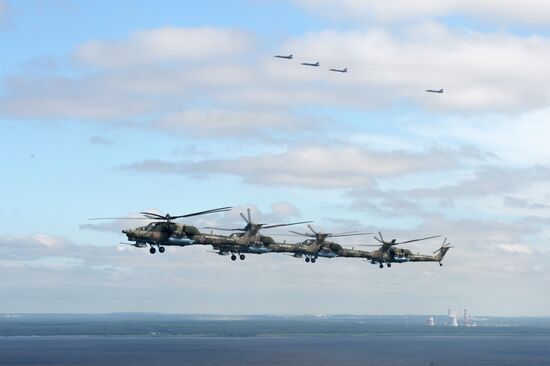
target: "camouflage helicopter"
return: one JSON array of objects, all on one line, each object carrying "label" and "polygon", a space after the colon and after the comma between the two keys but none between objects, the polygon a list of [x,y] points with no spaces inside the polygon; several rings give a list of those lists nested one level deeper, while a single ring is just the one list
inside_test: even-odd
[{"label": "camouflage helicopter", "polygon": [[259,233],[260,229],[267,229],[309,223],[313,221],[307,221],[279,224],[274,224],[256,223],[252,221],[250,210],[248,207],[246,216],[242,213],[239,214],[247,224],[242,228],[233,228],[233,229],[214,227],[204,227],[203,229],[219,230],[226,231],[234,231],[229,236],[219,235],[202,235],[198,237],[196,242],[202,244],[211,245],[218,255],[227,255],[231,254],[231,260],[234,261],[237,259],[237,254],[241,261],[245,259],[245,253],[261,254],[273,251],[273,246],[276,244],[272,237],[262,235]]},{"label": "camouflage helicopter", "polygon": [[364,246],[376,246],[380,248],[367,254],[367,259],[373,264],[379,264],[380,269],[384,267],[385,262],[388,268],[393,263],[416,262],[439,262],[440,266],[442,266],[442,260],[447,252],[452,246],[447,242],[447,238],[445,238],[440,248],[433,252],[434,255],[429,255],[415,254],[410,250],[396,247],[398,245],[420,241],[436,238],[441,236],[433,236],[400,242],[398,242],[395,238],[390,241],[385,241],[382,236],[381,232],[379,232],[380,238],[376,237],[373,238],[382,245],[361,245]]},{"label": "camouflage helicopter", "polygon": [[294,231],[289,231],[294,234],[311,238],[297,244],[277,244],[273,246],[273,252],[288,252],[293,253],[292,255],[297,258],[305,257],[305,263],[315,263],[318,257],[331,258],[342,256],[354,256],[358,257],[360,251],[352,251],[358,253],[353,253],[348,249],[337,243],[325,240],[328,238],[354,236],[373,234],[371,233],[362,233],[355,231],[339,233],[338,234],[317,232],[311,225],[306,225],[312,233],[302,233]]},{"label": "camouflage helicopter", "polygon": [[156,253],[156,247],[160,253],[164,253],[165,249],[164,246],[185,246],[195,244],[195,238],[201,235],[200,231],[194,226],[174,223],[173,220],[208,214],[229,211],[232,207],[227,206],[183,215],[172,216],[168,213],[163,216],[159,214],[150,212],[139,212],[144,218],[131,217],[109,218],[92,218],[88,220],[101,220],[122,219],[126,220],[135,219],[143,220],[143,218],[157,221],[134,229],[126,229],[121,232],[127,235],[127,240],[134,243],[122,243],[140,248],[144,248],[150,246],[149,252],[152,254]]}]

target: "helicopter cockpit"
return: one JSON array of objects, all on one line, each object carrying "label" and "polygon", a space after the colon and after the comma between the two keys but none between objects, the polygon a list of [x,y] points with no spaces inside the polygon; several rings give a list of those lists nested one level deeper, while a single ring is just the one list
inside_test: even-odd
[{"label": "helicopter cockpit", "polygon": [[138,230],[145,231],[151,231],[155,229],[159,224],[162,224],[159,222],[152,222],[145,226],[143,226],[138,228]]}]

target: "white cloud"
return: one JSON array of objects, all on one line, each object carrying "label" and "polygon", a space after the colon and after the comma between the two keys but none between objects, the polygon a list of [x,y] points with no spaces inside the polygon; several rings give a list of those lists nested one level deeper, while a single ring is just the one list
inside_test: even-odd
[{"label": "white cloud", "polygon": [[[342,313],[388,313],[416,313],[437,312],[447,308],[457,292],[469,299],[469,306],[482,313],[514,315],[517,293],[510,295],[508,306],[495,306],[509,297],[502,289],[508,286],[518,286],[522,295],[544,300],[539,288],[548,282],[547,252],[536,252],[540,259],[535,266],[523,261],[518,265],[518,253],[508,253],[494,244],[512,244],[521,242],[521,235],[533,233],[523,226],[489,221],[439,221],[431,222],[410,231],[391,228],[384,230],[388,237],[410,238],[444,229],[455,246],[446,257],[442,268],[433,263],[408,263],[383,271],[363,261],[351,259],[320,259],[316,265],[306,264],[301,260],[278,254],[248,255],[245,262],[232,263],[229,259],[208,252],[208,247],[169,248],[164,255],[151,255],[145,250],[126,247],[82,245],[69,242],[62,248],[47,248],[28,237],[0,237],[0,263],[4,284],[0,289],[0,312],[88,312],[147,311],[181,313]],[[429,253],[441,243],[432,241],[409,247],[416,252]],[[397,293],[389,290],[386,281],[389,274],[398,283],[410,283]],[[522,302],[521,311],[525,314],[547,314],[539,307]],[[269,210],[253,215],[258,221],[277,222],[262,216],[275,213]],[[369,291],[365,293],[365,276],[369,277]],[[235,217],[235,224],[243,225],[242,219]],[[402,296],[411,300],[403,307]],[[25,301],[31,293],[34,301]],[[241,286],[244,277],[247,285]]]},{"label": "white cloud", "polygon": [[267,132],[277,134],[303,130],[305,128],[322,128],[324,121],[315,119],[309,116],[292,113],[285,110],[279,110],[227,109],[203,108],[201,109],[190,109],[183,112],[167,115],[154,122],[154,127],[164,130],[205,137],[216,137],[237,136],[241,138],[255,137],[262,133]]},{"label": "white cloud", "polygon": [[208,59],[238,55],[253,45],[254,40],[252,35],[243,31],[210,27],[190,28],[182,28],[171,26],[166,26],[156,29],[136,31],[126,40],[116,42],[98,41],[93,41],[82,44],[76,49],[75,56],[78,60],[84,63],[104,67],[120,67],[125,68],[131,66],[157,64],[167,62],[200,61]]},{"label": "white cloud", "polygon": [[542,10],[547,6],[546,0],[528,0],[520,2],[509,0],[486,0],[481,2],[473,0],[421,0],[413,2],[402,0],[381,1],[373,0],[294,0],[295,3],[306,8],[332,18],[350,18],[363,21],[372,20],[384,21],[384,22],[457,15],[466,15],[484,19],[490,22],[500,22],[505,21],[513,23],[536,24],[543,24],[549,22],[550,16]]},{"label": "white cloud", "polygon": [[436,130],[431,126],[427,126],[420,123],[411,123],[408,127],[416,136],[431,139],[435,138],[472,143],[484,150],[493,152],[504,161],[511,164],[550,164],[550,146],[546,138],[550,133],[550,126],[547,122],[550,118],[550,107],[546,106],[538,109],[508,115],[500,113],[478,116],[474,115],[468,116],[458,116],[438,119],[433,122],[439,126]]},{"label": "white cloud", "polygon": [[[487,34],[472,32],[467,33],[452,31],[437,23],[425,23],[408,29],[403,33],[393,33],[379,29],[371,29],[367,31],[324,31],[287,41],[284,48],[295,52],[297,57],[312,60],[319,60],[324,67],[349,67],[350,72],[336,81],[331,81],[334,75],[326,72],[316,72],[318,79],[334,85],[335,89],[356,90],[356,95],[368,100],[362,93],[376,93],[390,101],[405,98],[432,110],[468,112],[474,111],[497,112],[539,108],[550,104],[550,94],[543,88],[532,88],[546,78],[545,68],[550,60],[550,42],[547,38],[537,37],[524,38],[504,33]],[[429,88],[445,88],[445,95],[435,95],[423,92]],[[335,100],[340,101],[340,96],[334,95]],[[296,77],[294,70],[290,77]]]},{"label": "white cloud", "polygon": [[65,241],[60,238],[45,234],[36,234],[31,237],[34,242],[45,247],[50,248],[59,248],[63,247],[66,243]]},{"label": "white cloud", "polygon": [[[92,72],[84,67],[78,77],[51,75],[34,76],[30,75],[13,76],[5,80],[5,94],[0,100],[0,111],[4,116],[22,118],[125,121],[129,119],[154,120],[157,128],[170,130],[192,126],[197,135],[206,136],[201,126],[211,126],[212,120],[219,118],[224,121],[216,125],[222,132],[247,130],[251,125],[303,129],[309,127],[307,114],[294,114],[305,107],[352,107],[361,110],[369,110],[404,102],[413,102],[431,111],[492,114],[543,109],[550,104],[550,91],[534,86],[550,82],[546,68],[550,60],[550,40],[542,37],[522,37],[501,33],[488,34],[451,31],[440,24],[426,23],[407,29],[407,33],[393,33],[379,28],[360,31],[323,31],[287,40],[279,47],[295,53],[297,59],[280,61],[247,48],[249,35],[229,29],[161,28],[143,31],[117,43],[97,41],[100,50],[77,58],[80,66],[94,63],[98,68]],[[181,34],[205,51],[188,49],[175,42],[177,48],[163,38],[179,38]],[[301,60],[320,60],[322,67],[313,69],[298,65]],[[325,68],[349,66],[350,72],[344,75],[328,72]],[[425,94],[424,89],[442,87],[447,91],[442,95]],[[242,56],[240,60],[228,59],[223,55]],[[195,58],[200,62],[188,64],[182,61]],[[165,50],[157,52],[152,45]],[[297,123],[297,117],[306,123]]]},{"label": "white cloud", "polygon": [[521,244],[498,244],[498,247],[502,250],[509,253],[528,254],[532,254],[533,250],[528,246]]},{"label": "white cloud", "polygon": [[452,169],[459,167],[463,159],[483,159],[478,152],[465,148],[461,150],[448,150],[436,148],[419,153],[404,151],[381,152],[357,147],[321,147],[313,145],[290,149],[286,152],[252,157],[243,157],[231,160],[225,159],[175,162],[159,160],[151,160],[133,163],[122,167],[130,170],[171,174],[203,175],[214,174],[235,175],[243,178],[244,181],[253,184],[287,186],[297,186],[313,188],[350,188],[371,186],[377,178],[399,176],[421,172]]}]

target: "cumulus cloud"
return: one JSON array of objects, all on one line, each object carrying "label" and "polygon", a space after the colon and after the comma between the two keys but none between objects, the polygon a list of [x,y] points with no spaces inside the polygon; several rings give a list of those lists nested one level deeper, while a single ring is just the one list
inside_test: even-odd
[{"label": "cumulus cloud", "polygon": [[463,216],[465,210],[473,215],[492,215],[497,216],[506,215],[518,219],[524,219],[534,224],[546,225],[540,221],[549,208],[546,198],[550,194],[546,183],[550,177],[550,172],[547,166],[512,167],[506,166],[496,166],[483,163],[476,167],[472,166],[465,169],[455,176],[450,171],[439,174],[446,178],[441,181],[432,173],[427,180],[408,180],[407,188],[397,188],[382,179],[377,186],[369,188],[362,187],[347,191],[345,196],[351,200],[348,207],[353,210],[366,212],[375,217],[419,219],[427,220],[458,215]]},{"label": "cumulus cloud", "polygon": [[[523,237],[538,234],[529,224],[502,222],[491,220],[450,220],[441,218],[428,221],[414,228],[382,227],[385,237],[407,239],[433,233],[442,233],[449,236],[454,246],[445,259],[443,267],[428,263],[405,264],[391,268],[391,274],[362,261],[350,259],[322,259],[314,266],[284,255],[270,254],[257,256],[247,255],[247,261],[236,263],[208,252],[208,247],[169,248],[163,255],[150,255],[146,250],[122,246],[102,246],[77,244],[60,237],[44,233],[26,237],[0,236],[0,262],[4,283],[0,290],[3,300],[0,312],[86,312],[147,311],[181,313],[346,313],[379,313],[382,308],[387,313],[412,313],[441,312],[456,300],[456,291],[468,299],[468,306],[486,314],[513,314],[519,292],[507,293],[501,289],[516,285],[522,298],[536,299],[533,304],[522,301],[521,310],[524,314],[544,314],[544,295],[540,291],[540,286],[549,282],[548,253],[523,243]],[[256,221],[277,222],[282,218],[269,215],[285,215],[296,210],[283,201],[263,210],[252,207]],[[432,241],[406,247],[427,254],[438,247],[441,241]],[[388,274],[398,283],[408,283],[398,292],[388,290],[387,283]],[[233,224],[242,225],[240,217],[225,217],[220,220],[235,220]],[[400,300],[404,295],[411,300],[404,309]],[[511,305],[505,308],[496,305],[506,299]],[[47,246],[60,241],[62,246]],[[352,225],[353,230],[362,228]],[[244,277],[247,285],[242,287]],[[365,276],[370,279],[365,285]]]},{"label": "cumulus cloud", "polygon": [[519,244],[499,244],[498,247],[504,251],[507,252],[511,253],[526,254],[532,254],[533,250],[529,247],[525,245]]},{"label": "cumulus cloud", "polygon": [[[299,51],[303,58],[319,60],[324,67],[349,66],[350,74],[334,83],[338,87],[345,83],[347,89],[366,91],[377,90],[379,94],[393,100],[404,97],[430,109],[450,111],[510,111],[543,107],[550,102],[550,94],[543,90],[532,88],[540,79],[550,58],[550,44],[549,39],[535,36],[527,38],[501,33],[456,32],[436,23],[425,23],[408,28],[405,33],[394,33],[381,29],[370,29],[366,31],[343,31],[326,30],[287,41],[284,48]],[[428,88],[445,88],[446,95],[434,95],[423,92]],[[321,73],[323,80],[330,81],[331,73]]]},{"label": "cumulus cloud", "polygon": [[506,21],[515,23],[532,24],[543,24],[549,21],[550,17],[541,10],[548,4],[543,0],[529,0],[519,3],[512,0],[489,0],[481,2],[472,0],[422,0],[412,3],[405,0],[394,0],[390,2],[382,2],[374,0],[339,0],[335,1],[325,0],[294,0],[295,3],[308,9],[333,18],[341,17],[365,21],[374,20],[385,22],[456,15],[465,15],[483,19],[492,22]]},{"label": "cumulus cloud", "polygon": [[378,178],[457,168],[465,158],[481,159],[478,151],[471,151],[467,148],[456,150],[434,148],[420,153],[405,151],[380,152],[358,147],[321,147],[313,145],[293,148],[285,152],[252,157],[243,157],[235,159],[219,159],[196,161],[181,161],[149,160],[121,166],[123,169],[167,174],[184,174],[194,176],[201,176],[213,174],[234,175],[241,177],[247,183],[263,185],[296,186],[315,188],[347,188],[371,186]]},{"label": "cumulus cloud", "polygon": [[[544,109],[550,102],[550,91],[532,86],[545,82],[547,65],[550,59],[550,40],[542,36],[523,37],[502,33],[485,33],[453,31],[440,24],[426,23],[412,26],[402,33],[379,28],[351,31],[326,30],[284,40],[279,47],[295,52],[296,59],[288,62],[274,59],[251,48],[251,34],[224,28],[187,28],[165,27],[137,32],[127,38],[115,42],[99,40],[80,45],[75,52],[75,65],[79,72],[69,76],[54,73],[14,75],[4,80],[5,93],[0,100],[0,113],[8,117],[27,119],[76,120],[122,122],[138,120],[156,129],[167,132],[190,130],[195,136],[218,138],[232,131],[251,131],[250,136],[277,128],[287,131],[311,130],[311,123],[326,122],[323,118],[307,116],[308,107],[338,107],[370,110],[409,101],[429,110],[460,113],[479,112],[486,114]],[[302,60],[320,60],[322,68],[308,69],[298,63]],[[350,72],[344,75],[327,72],[326,67],[349,67]],[[444,95],[426,94],[423,89],[441,87],[447,91]],[[189,42],[189,47],[183,47],[182,43]],[[214,133],[206,133],[212,126]]]},{"label": "cumulus cloud", "polygon": [[546,166],[532,166],[524,168],[494,167],[488,167],[482,168],[474,173],[475,177],[452,184],[443,185],[435,188],[415,188],[405,191],[406,196],[417,198],[461,198],[468,197],[479,198],[486,197],[490,195],[500,195],[524,189],[528,189],[534,185],[547,182],[550,177],[550,169]]},{"label": "cumulus cloud", "polygon": [[504,161],[516,165],[545,164],[549,163],[550,147],[545,137],[550,134],[550,126],[546,122],[550,117],[550,107],[546,106],[532,110],[527,110],[509,115],[497,112],[490,115],[468,116],[456,116],[445,118],[438,118],[434,123],[438,125],[437,129],[421,123],[411,123],[409,128],[416,136],[431,139],[436,138],[457,141],[466,141],[473,144],[486,151],[491,151]]},{"label": "cumulus cloud", "polygon": [[86,64],[104,67],[129,67],[137,65],[147,65],[168,62],[202,61],[206,59],[210,59],[238,55],[251,47],[254,42],[254,38],[250,33],[232,29],[223,29],[211,27],[187,28],[182,28],[171,26],[165,26],[159,28],[134,32],[128,39],[121,41],[92,41],[79,45],[75,52],[75,57],[80,61]]},{"label": "cumulus cloud", "polygon": [[322,128],[326,121],[306,115],[302,115],[284,110],[276,110],[226,109],[205,108],[201,109],[192,109],[162,117],[153,123],[154,127],[163,130],[204,137],[213,137],[236,136],[243,138],[255,137],[264,133],[279,134],[300,131],[306,128]]}]

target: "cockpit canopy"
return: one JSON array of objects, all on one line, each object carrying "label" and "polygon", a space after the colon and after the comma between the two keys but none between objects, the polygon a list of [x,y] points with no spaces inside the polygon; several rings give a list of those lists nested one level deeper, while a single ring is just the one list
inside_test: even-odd
[{"label": "cockpit canopy", "polygon": [[147,231],[160,231],[165,228],[169,226],[171,228],[172,228],[176,225],[172,223],[160,222],[152,222],[145,226],[143,226],[138,228],[138,230]]}]

